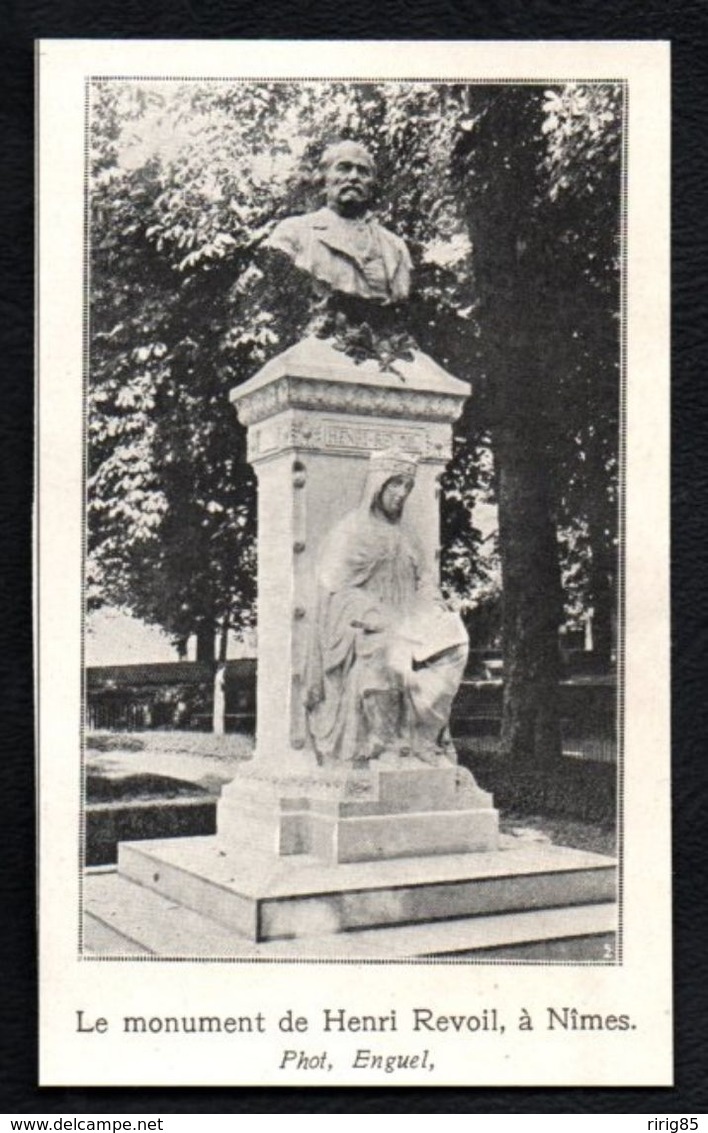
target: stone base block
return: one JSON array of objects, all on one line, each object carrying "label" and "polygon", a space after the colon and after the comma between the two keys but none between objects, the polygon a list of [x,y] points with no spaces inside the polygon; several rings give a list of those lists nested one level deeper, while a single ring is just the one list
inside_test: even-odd
[{"label": "stone base block", "polygon": [[616,862],[603,856],[541,844],[507,848],[484,854],[462,854],[326,865],[310,855],[280,859],[245,849],[226,851],[214,837],[121,844],[118,869],[122,878],[140,885],[234,932],[239,937],[252,942],[321,937],[361,930],[614,902],[616,894]]},{"label": "stone base block", "polygon": [[429,855],[487,851],[496,849],[498,841],[498,814],[494,809],[471,811],[436,811],[423,813],[341,818],[334,818],[314,813],[309,818],[310,851],[323,861],[345,863]]},{"label": "stone base block", "polygon": [[491,795],[479,789],[468,770],[450,764],[441,767],[376,767],[373,771],[311,774],[307,777],[265,773],[259,768],[237,776],[222,794],[218,812],[218,836],[225,849],[241,847],[280,856],[310,854],[326,862],[355,862],[414,856],[489,851],[498,848],[498,812],[493,808]]},{"label": "stone base block", "polygon": [[369,961],[412,960],[423,958],[485,962],[497,959],[613,962],[614,936],[617,926],[617,907],[611,902],[485,915],[396,926],[392,925],[325,935],[301,936],[260,942],[246,939],[227,927],[114,872],[89,874],[85,883],[83,953],[124,958],[140,955],[179,958]]}]

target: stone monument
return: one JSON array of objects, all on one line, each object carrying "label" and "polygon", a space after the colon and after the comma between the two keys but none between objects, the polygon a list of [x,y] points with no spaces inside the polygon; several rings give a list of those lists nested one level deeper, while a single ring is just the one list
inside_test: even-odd
[{"label": "stone monument", "polygon": [[[499,823],[490,798],[458,763],[447,729],[450,706],[465,667],[467,644],[462,622],[444,609],[437,584],[439,544],[439,477],[451,455],[451,428],[470,389],[409,344],[386,364],[377,356],[354,361],[332,338],[310,334],[231,393],[240,419],[248,428],[248,457],[258,475],[258,669],[256,751],[253,763],[225,789],[219,806],[218,833],[224,844],[254,846],[283,855],[311,854],[330,862],[493,849]],[[311,277],[316,299],[346,319],[353,296],[359,311],[390,345],[390,326],[409,290],[410,262],[405,243],[376,222],[368,210],[374,169],[368,151],[351,142],[329,148],[323,160],[327,206],[312,214],[283,220],[268,244]]]},{"label": "stone monument", "polygon": [[446,725],[468,646],[459,619],[444,608],[438,589],[440,477],[451,454],[452,427],[470,390],[418,350],[403,317],[411,264],[404,242],[375,221],[369,210],[374,171],[370,155],[358,145],[343,142],[323,155],[326,208],[281,222],[270,237],[270,252],[309,281],[315,299],[309,332],[230,395],[248,435],[248,457],[258,476],[258,667],[256,752],[225,789],[218,804],[217,835],[120,844],[118,878],[94,881],[86,919],[95,947],[176,954],[287,956],[288,940],[307,938],[307,955],[375,958],[477,951],[593,937],[603,949],[616,921],[614,861],[557,847],[501,844],[492,798],[459,763]]}]

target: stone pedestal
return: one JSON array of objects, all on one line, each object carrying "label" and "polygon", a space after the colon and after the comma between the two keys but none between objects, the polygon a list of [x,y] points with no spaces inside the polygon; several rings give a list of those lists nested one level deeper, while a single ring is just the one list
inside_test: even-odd
[{"label": "stone pedestal", "polygon": [[240,416],[249,429],[249,454],[259,478],[258,716],[256,754],[224,791],[219,804],[216,836],[121,843],[117,875],[91,877],[85,905],[85,940],[90,949],[110,955],[215,956],[268,959],[388,959],[450,955],[608,959],[616,923],[616,864],[597,855],[498,836],[498,813],[466,769],[451,764],[430,767],[402,754],[359,771],[350,765],[320,769],[307,741],[301,705],[305,633],[313,606],[313,566],[322,535],[359,501],[370,452],[391,446],[415,452],[420,466],[407,507],[432,565],[438,549],[438,478],[450,455],[451,427],[469,390],[423,356],[386,374],[371,362],[358,367],[322,341],[306,340],[277,358],[232,395]]},{"label": "stone pedestal", "polygon": [[424,768],[414,760],[389,769],[374,764],[368,773],[318,768],[308,742],[303,702],[303,678],[309,629],[314,610],[314,566],[321,541],[336,522],[358,505],[371,452],[392,448],[408,451],[418,459],[417,482],[405,507],[432,571],[437,574],[439,549],[439,479],[451,455],[452,423],[459,415],[470,388],[421,354],[384,372],[374,361],[357,364],[325,341],[309,337],[271,361],[249,381],[231,393],[240,421],[248,427],[248,457],[258,476],[258,667],[256,752],[252,763],[224,790],[218,811],[218,838],[225,846],[250,845],[278,855],[311,854],[326,862],[350,862],[407,856],[487,850],[496,848],[498,821],[490,796],[478,789],[468,772],[459,767]]},{"label": "stone pedestal", "polygon": [[323,773],[302,778],[259,774],[258,769],[239,775],[221,799],[218,818],[219,839],[232,850],[238,847],[284,856],[306,854],[328,863],[354,862],[486,850],[496,847],[498,820],[490,795],[477,787],[468,771],[460,767],[424,768],[417,765],[411,769],[374,768],[369,772],[333,777]]}]

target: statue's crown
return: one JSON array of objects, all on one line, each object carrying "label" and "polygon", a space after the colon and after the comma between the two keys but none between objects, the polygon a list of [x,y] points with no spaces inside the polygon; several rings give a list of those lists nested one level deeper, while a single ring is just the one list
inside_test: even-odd
[{"label": "statue's crown", "polygon": [[416,455],[399,448],[391,448],[372,452],[370,456],[371,466],[391,476],[403,475],[415,477],[418,463]]}]

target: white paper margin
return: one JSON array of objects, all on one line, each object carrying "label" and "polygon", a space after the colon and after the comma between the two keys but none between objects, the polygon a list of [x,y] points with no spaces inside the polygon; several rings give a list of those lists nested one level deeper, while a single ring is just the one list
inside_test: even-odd
[{"label": "white paper margin", "polygon": [[[37,563],[40,875],[40,1081],[42,1085],[667,1085],[672,1083],[670,914],[669,703],[669,46],[651,42],[233,42],[44,40],[38,44],[39,142],[39,279]],[[78,959],[79,730],[80,694],[84,152],[85,78],[100,75],[159,76],[504,80],[623,79],[629,81],[626,599],[623,962],[615,966],[311,964],[91,961]],[[352,1070],[352,1054],[360,1046],[373,1046],[372,1036],[308,1034],[300,1039],[278,1033],[277,1020],[287,1007],[318,1022],[324,1006],[379,1015],[396,1006],[403,1021],[414,1006],[430,1006],[441,1014],[477,1014],[496,1005],[509,1023],[505,1035],[416,1035],[404,1030],[376,1049],[415,1053],[431,1047],[436,1070],[389,1075]],[[262,1010],[274,1024],[267,1036],[122,1035],[120,1021],[124,1015],[253,1014]],[[632,1016],[636,1031],[548,1034],[544,1010],[553,1005]],[[295,1045],[314,1054],[326,1049],[334,1071],[279,1072],[282,1049]],[[78,1010],[110,1022],[107,1034],[76,1032]],[[539,1021],[531,1034],[515,1030],[521,1006]]]}]

